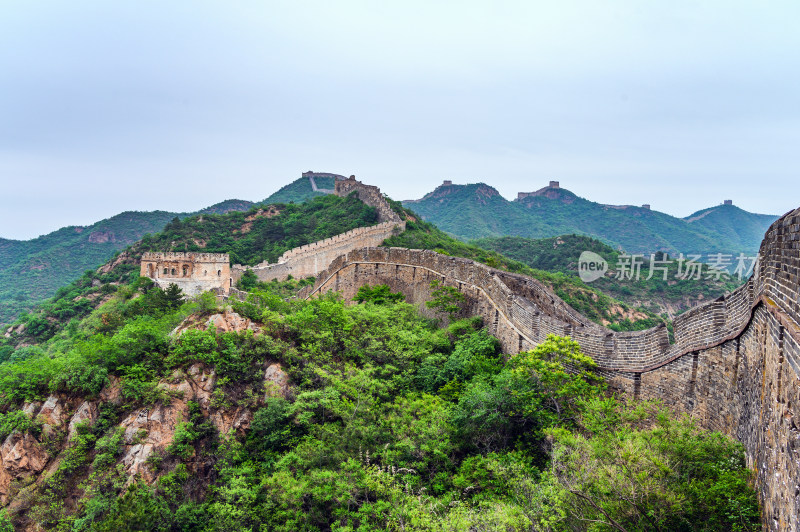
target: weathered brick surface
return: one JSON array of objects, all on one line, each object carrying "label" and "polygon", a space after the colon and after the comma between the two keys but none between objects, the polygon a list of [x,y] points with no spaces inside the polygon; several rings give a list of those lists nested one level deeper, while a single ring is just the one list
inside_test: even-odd
[{"label": "weathered brick surface", "polygon": [[147,252],[142,255],[140,266],[140,275],[151,279],[162,288],[166,288],[171,284],[177,284],[187,295],[196,295],[202,292],[215,289],[226,294],[230,286],[230,267],[228,254],[203,253],[164,252],[160,253]]}]

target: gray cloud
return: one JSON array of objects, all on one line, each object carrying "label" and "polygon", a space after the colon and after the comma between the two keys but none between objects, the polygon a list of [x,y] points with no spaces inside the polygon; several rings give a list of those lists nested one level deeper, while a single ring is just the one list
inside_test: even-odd
[{"label": "gray cloud", "polygon": [[789,2],[678,2],[664,3],[620,2],[335,2],[82,2],[21,3],[5,5],[0,29],[0,237],[28,238],[68,224],[86,224],[128,209],[194,210],[229,197],[260,200],[308,168],[355,174],[399,199],[419,197],[443,179],[494,184],[507,198],[556,178],[579,195],[607,203],[650,203],[657,209],[681,216],[729,198],[750,211],[780,213],[797,206],[800,123],[796,101],[800,80],[792,55],[800,38],[791,26],[800,8]]}]

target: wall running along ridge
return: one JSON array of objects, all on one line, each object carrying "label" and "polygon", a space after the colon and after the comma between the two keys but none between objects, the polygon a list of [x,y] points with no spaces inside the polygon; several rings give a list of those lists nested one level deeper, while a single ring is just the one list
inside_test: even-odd
[{"label": "wall running along ridge", "polygon": [[252,270],[261,281],[280,280],[285,279],[291,274],[295,279],[315,276],[328,267],[335,258],[357,248],[378,246],[386,239],[405,230],[405,223],[391,208],[378,187],[363,184],[352,177],[345,179],[338,179],[335,183],[335,194],[341,198],[355,192],[361,201],[377,210],[379,223],[374,226],[357,228],[330,238],[292,249],[284,253],[275,264],[264,262],[253,267],[238,265],[234,265],[231,270],[232,282],[238,281],[246,270]]},{"label": "wall running along ridge", "polygon": [[675,344],[670,344],[667,330],[663,325],[641,332],[614,332],[588,320],[558,298],[550,289],[534,279],[497,270],[470,260],[441,255],[431,251],[373,247],[353,250],[333,260],[327,269],[319,274],[315,284],[304,289],[300,295],[306,298],[335,290],[352,300],[360,286],[384,284],[403,293],[409,301],[419,303],[431,299],[430,281],[438,280],[456,288],[468,298],[464,315],[481,315],[488,330],[500,340],[506,353],[517,353],[541,343],[548,334],[570,335],[594,361],[613,387],[642,399],[659,399],[675,409],[690,414],[706,428],[732,435],[744,444],[748,466],[756,471],[756,482],[763,508],[766,531],[792,531],[800,529],[800,433],[794,417],[795,405],[800,404],[800,289],[800,208],[783,216],[770,227],[761,246],[753,277],[735,292],[680,315],[674,322]]}]

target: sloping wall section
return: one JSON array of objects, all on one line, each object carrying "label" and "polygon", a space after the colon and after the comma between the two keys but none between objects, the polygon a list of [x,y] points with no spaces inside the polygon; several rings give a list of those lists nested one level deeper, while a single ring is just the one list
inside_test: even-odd
[{"label": "sloping wall section", "polygon": [[361,285],[385,284],[404,293],[411,303],[430,299],[430,281],[436,279],[455,287],[468,297],[465,314],[481,315],[490,331],[500,339],[506,352],[511,354],[534,347],[550,333],[572,336],[595,361],[614,387],[639,398],[655,398],[698,419],[703,426],[732,435],[744,444],[749,465],[757,472],[757,485],[764,508],[766,529],[777,531],[800,531],[800,432],[793,413],[800,400],[800,240],[800,208],[776,221],[766,234],[752,278],[737,291],[679,316],[674,323],[675,344],[670,344],[665,326],[638,332],[615,332],[593,323],[560,300],[552,291],[534,279],[496,270],[473,261],[441,255],[434,252],[396,248],[370,248],[354,250],[335,259],[300,296],[309,297],[335,289],[350,299]]},{"label": "sloping wall section", "polygon": [[378,187],[363,184],[352,176],[347,179],[338,179],[335,183],[335,194],[343,197],[355,192],[361,201],[377,210],[379,225],[354,229],[327,239],[292,249],[283,254],[275,265],[265,262],[252,267],[239,265],[235,265],[230,269],[233,283],[239,280],[246,270],[251,269],[261,281],[269,281],[273,279],[285,279],[290,275],[296,278],[315,276],[327,268],[335,258],[354,249],[379,245],[386,239],[405,230],[405,222],[391,208]]}]

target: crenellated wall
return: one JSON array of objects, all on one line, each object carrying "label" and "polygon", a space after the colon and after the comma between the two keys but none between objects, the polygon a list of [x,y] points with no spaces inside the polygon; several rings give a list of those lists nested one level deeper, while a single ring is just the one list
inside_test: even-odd
[{"label": "crenellated wall", "polygon": [[431,251],[385,248],[355,249],[333,260],[328,268],[318,275],[317,282],[300,293],[303,298],[334,290],[351,299],[361,285],[385,284],[404,293],[410,302],[420,303],[431,298],[430,281],[437,279],[460,290],[468,299],[464,314],[482,316],[488,330],[499,338],[506,353],[513,354],[539,344],[549,333],[572,336],[597,363],[600,371],[614,387],[636,397],[657,399],[698,419],[705,427],[730,434],[744,443],[748,463],[757,473],[757,485],[763,505],[765,529],[779,531],[800,530],[800,431],[794,419],[794,407],[800,400],[800,288],[800,208],[776,221],[766,234],[752,278],[737,291],[679,316],[673,321],[675,342],[671,345],[665,326],[637,332],[615,332],[588,321],[537,280],[497,270],[469,260],[441,255]]},{"label": "crenellated wall", "polygon": [[238,281],[246,270],[251,269],[261,281],[269,281],[273,279],[285,279],[290,275],[296,278],[315,276],[325,269],[337,257],[357,248],[378,246],[386,239],[405,230],[405,223],[391,208],[378,187],[363,184],[352,177],[337,180],[335,194],[339,196],[346,196],[355,192],[361,201],[377,210],[380,223],[374,226],[357,228],[330,238],[291,249],[283,254],[275,264],[264,262],[253,267],[238,265],[234,265],[231,270],[232,283]]},{"label": "crenellated wall", "polygon": [[404,227],[404,223],[384,222],[374,226],[357,228],[330,238],[292,249],[284,253],[275,264],[264,262],[252,267],[237,265],[232,266],[231,273],[234,284],[248,268],[252,270],[261,281],[269,281],[273,279],[285,279],[291,274],[295,279],[315,276],[324,269],[337,257],[355,248],[376,246],[381,244],[386,239],[402,231]]}]

